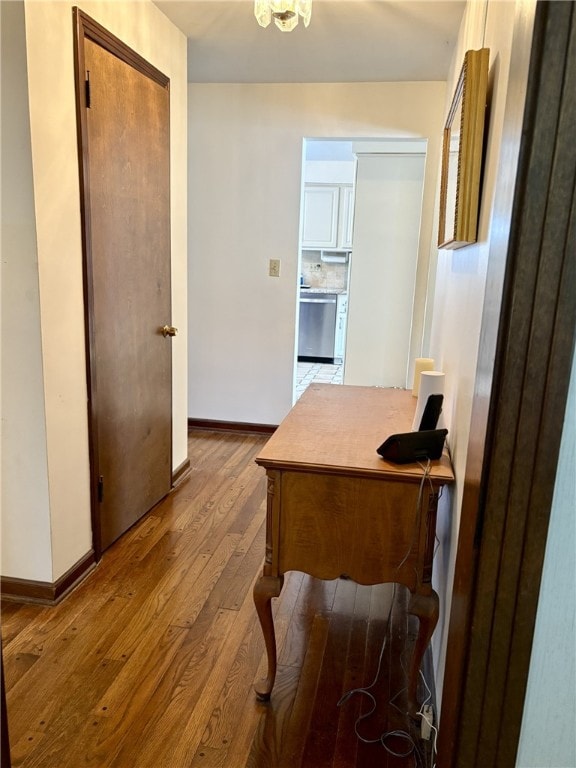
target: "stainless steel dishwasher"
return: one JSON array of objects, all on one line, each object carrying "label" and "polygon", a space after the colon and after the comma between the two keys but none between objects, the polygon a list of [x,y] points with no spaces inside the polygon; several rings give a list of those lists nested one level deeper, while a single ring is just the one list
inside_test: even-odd
[{"label": "stainless steel dishwasher", "polygon": [[327,293],[315,293],[301,292],[299,303],[299,330],[298,359],[328,360],[333,363],[334,355],[337,299],[337,294]]}]

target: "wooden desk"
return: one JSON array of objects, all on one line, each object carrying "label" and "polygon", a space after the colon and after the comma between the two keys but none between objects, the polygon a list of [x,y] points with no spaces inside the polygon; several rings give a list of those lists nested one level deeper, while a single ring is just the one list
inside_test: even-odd
[{"label": "wooden desk", "polygon": [[335,579],[343,574],[363,585],[393,582],[405,585],[412,593],[408,611],[419,617],[419,629],[409,673],[408,700],[411,714],[417,711],[416,692],[421,661],[438,619],[438,597],[431,584],[438,492],[440,487],[455,480],[447,452],[440,460],[431,462],[430,476],[422,483],[424,472],[420,464],[394,465],[380,458],[375,449],[391,434],[410,431],[416,403],[410,392],[380,388],[314,384],[309,387],[261,451],[255,461],[266,469],[268,480],[265,562],[262,575],[254,586],[254,599],[265,640],[268,659],[268,677],[254,688],[260,700],[269,700],[276,676],[276,645],[270,598],[280,595],[285,571],[298,570],[320,579]]}]

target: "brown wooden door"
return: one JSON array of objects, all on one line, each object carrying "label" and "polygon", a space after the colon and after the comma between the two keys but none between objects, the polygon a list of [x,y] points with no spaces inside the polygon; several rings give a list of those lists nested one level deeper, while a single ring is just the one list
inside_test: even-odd
[{"label": "brown wooden door", "polygon": [[171,340],[161,332],[171,321],[169,170],[169,88],[97,42],[84,37],[81,62],[88,83],[83,94],[83,170],[89,371],[95,548],[98,555],[171,490]]}]

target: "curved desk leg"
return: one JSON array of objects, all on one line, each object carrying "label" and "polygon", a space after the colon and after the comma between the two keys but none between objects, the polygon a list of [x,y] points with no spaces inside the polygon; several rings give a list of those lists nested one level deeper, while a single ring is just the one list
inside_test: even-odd
[{"label": "curved desk leg", "polygon": [[263,701],[268,701],[275,681],[277,662],[275,633],[271,605],[271,598],[279,596],[283,585],[283,576],[272,576],[262,575],[255,584],[253,592],[254,601],[264,637],[268,660],[268,673],[266,678],[254,686],[257,697]]},{"label": "curved desk leg", "polygon": [[417,695],[417,688],[420,669],[422,660],[437,623],[439,615],[439,599],[436,591],[432,590],[427,595],[417,594],[412,594],[408,608],[408,613],[417,616],[419,620],[419,628],[411,663],[408,685],[408,711],[414,719],[418,710]]}]

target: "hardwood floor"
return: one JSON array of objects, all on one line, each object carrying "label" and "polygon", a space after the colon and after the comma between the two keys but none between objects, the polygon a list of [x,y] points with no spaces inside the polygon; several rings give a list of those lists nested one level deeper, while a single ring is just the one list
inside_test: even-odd
[{"label": "hardwood floor", "polygon": [[[12,764],[26,768],[217,768],[357,768],[409,768],[428,765],[430,742],[421,742],[412,728],[417,749],[405,758],[391,756],[380,743],[362,743],[355,734],[355,720],[372,707],[367,695],[354,694],[339,707],[337,702],[346,691],[372,683],[385,637],[379,681],[371,690],[378,700],[375,715],[357,723],[363,738],[376,739],[386,731],[413,727],[403,713],[406,658],[416,631],[406,613],[407,596],[403,588],[390,585],[364,587],[344,579],[324,583],[297,572],[288,573],[281,596],[274,603],[279,659],[278,675],[270,704],[257,702],[252,690],[253,681],[265,673],[264,644],[252,600],[252,586],[261,569],[264,555],[265,474],[253,461],[266,436],[194,431],[188,440],[192,471],[172,493],[105,553],[99,565],[73,593],[56,607],[2,603],[2,632]],[[407,752],[407,742],[391,737],[385,741],[394,752]]]}]

